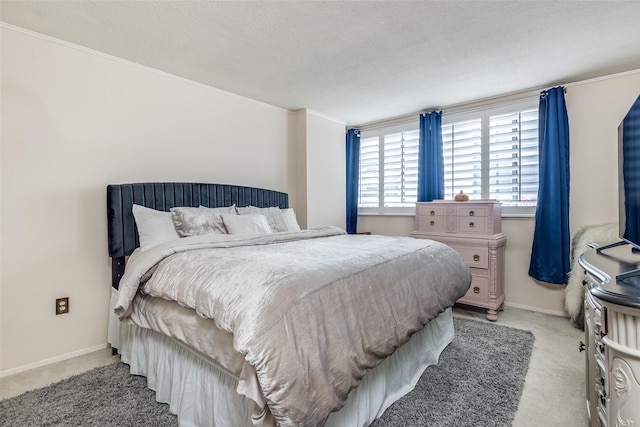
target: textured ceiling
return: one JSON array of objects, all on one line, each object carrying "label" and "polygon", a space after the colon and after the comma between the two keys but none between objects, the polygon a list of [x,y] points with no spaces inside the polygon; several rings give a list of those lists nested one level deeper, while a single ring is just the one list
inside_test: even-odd
[{"label": "textured ceiling", "polygon": [[351,1],[221,2],[197,1],[1,1],[0,21],[47,35],[250,98],[292,110],[307,108],[354,125],[436,108],[640,68],[640,1],[528,1],[524,2],[470,1]]}]

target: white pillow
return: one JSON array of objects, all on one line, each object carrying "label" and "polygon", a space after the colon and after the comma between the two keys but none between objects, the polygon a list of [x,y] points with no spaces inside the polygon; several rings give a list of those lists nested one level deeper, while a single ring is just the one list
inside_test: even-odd
[{"label": "white pillow", "polygon": [[282,217],[286,227],[286,231],[300,231],[301,229],[297,221],[297,217],[293,208],[281,209]]},{"label": "white pillow", "polygon": [[222,219],[229,234],[249,235],[262,234],[268,234],[273,232],[265,216],[260,214],[254,214],[232,215],[222,214]]},{"label": "white pillow", "polygon": [[221,215],[225,214],[232,215],[236,215],[235,205],[228,207],[217,208],[197,207],[179,207],[171,208],[171,212],[173,223],[178,234],[182,237],[214,233],[215,234],[225,234],[227,233],[222,220]]},{"label": "white pillow", "polygon": [[134,204],[132,207],[132,211],[135,221],[137,227],[140,245],[140,250],[146,250],[153,246],[172,240],[176,240],[180,238],[174,226],[171,213],[152,209],[140,205]]},{"label": "white pillow", "polygon": [[248,206],[246,207],[240,207],[236,209],[240,215],[255,214],[259,214],[265,216],[271,228],[272,232],[281,232],[288,231],[282,215],[280,207],[274,207],[260,208],[252,206]]}]

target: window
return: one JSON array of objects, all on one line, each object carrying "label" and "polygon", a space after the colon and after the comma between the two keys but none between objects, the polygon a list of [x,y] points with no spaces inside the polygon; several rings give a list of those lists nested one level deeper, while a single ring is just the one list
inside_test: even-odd
[{"label": "window", "polygon": [[[444,112],[442,125],[443,147],[443,157],[445,169],[445,199],[452,199],[460,190],[469,195],[471,199],[495,199],[502,202],[504,215],[534,215],[538,188],[538,122],[537,99],[533,98],[529,100],[489,107],[471,112],[452,114]],[[417,194],[417,185],[419,124],[416,116],[416,121],[387,128],[371,130],[362,129],[361,136],[360,189],[359,213],[413,213]]]},{"label": "window", "polygon": [[460,190],[469,195],[471,199],[494,199],[502,202],[503,212],[509,215],[523,214],[528,215],[534,213],[537,199],[538,183],[538,120],[537,99],[529,101],[462,114],[443,115],[442,132],[443,136],[443,152],[445,171],[445,199],[452,199]]},{"label": "window", "polygon": [[418,152],[419,131],[414,124],[407,126],[380,129],[372,131],[361,131],[360,154],[359,201],[359,212],[380,213],[414,213],[417,196]]}]

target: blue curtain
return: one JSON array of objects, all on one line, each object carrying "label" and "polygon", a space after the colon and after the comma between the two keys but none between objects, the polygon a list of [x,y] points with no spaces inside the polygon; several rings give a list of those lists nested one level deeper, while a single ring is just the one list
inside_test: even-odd
[{"label": "blue curtain", "polygon": [[623,122],[623,182],[625,193],[625,202],[624,206],[625,214],[625,228],[624,237],[629,240],[636,243],[640,242],[640,95],[636,100]]},{"label": "blue curtain", "polygon": [[538,197],[535,218],[535,227],[529,271],[529,275],[535,279],[549,283],[566,284],[570,267],[569,195],[570,187],[569,130],[563,87],[556,87],[541,93],[539,108],[539,180]]},{"label": "blue curtain", "polygon": [[441,129],[442,117],[442,112],[434,112],[428,113],[424,113],[420,115],[419,155],[418,160],[418,172],[417,201],[422,202],[428,202],[437,199],[444,199],[444,165],[442,149],[442,133]]},{"label": "blue curtain", "polygon": [[359,172],[360,150],[360,131],[356,129],[348,129],[346,136],[346,231],[350,234],[355,234],[357,230],[358,202]]}]

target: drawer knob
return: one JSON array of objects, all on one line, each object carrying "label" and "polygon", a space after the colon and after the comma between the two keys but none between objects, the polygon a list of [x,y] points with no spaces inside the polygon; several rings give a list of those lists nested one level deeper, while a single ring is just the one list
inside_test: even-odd
[{"label": "drawer knob", "polygon": [[476,254],[474,254],[473,257],[473,261],[478,262],[480,259],[480,255]]},{"label": "drawer knob", "polygon": [[470,211],[469,212],[469,216],[474,216],[475,214],[476,213],[472,210]]},{"label": "drawer knob", "polygon": [[474,228],[475,225],[473,221],[471,222],[469,222],[469,226],[470,228]]},{"label": "drawer knob", "polygon": [[434,226],[435,224],[436,223],[432,220],[431,222],[430,220],[430,226]]},{"label": "drawer knob", "polygon": [[480,293],[480,288],[476,286],[473,288],[473,292],[477,294]]},{"label": "drawer knob", "polygon": [[435,215],[435,211],[433,210],[431,210],[430,213],[431,216],[434,216]]}]

